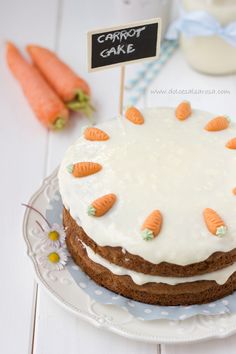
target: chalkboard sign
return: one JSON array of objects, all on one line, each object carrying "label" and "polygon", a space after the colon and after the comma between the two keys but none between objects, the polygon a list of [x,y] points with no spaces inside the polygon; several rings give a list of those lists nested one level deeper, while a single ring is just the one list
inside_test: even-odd
[{"label": "chalkboard sign", "polygon": [[161,19],[156,19],[141,21],[107,29],[88,32],[88,63],[89,71],[92,71],[108,67],[120,65],[123,63],[128,63],[135,62],[150,58],[154,58],[159,55],[161,27]]}]

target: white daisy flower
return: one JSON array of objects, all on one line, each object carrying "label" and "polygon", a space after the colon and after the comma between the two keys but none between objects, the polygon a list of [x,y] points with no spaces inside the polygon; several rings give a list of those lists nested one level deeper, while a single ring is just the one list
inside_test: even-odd
[{"label": "white daisy flower", "polygon": [[48,249],[38,257],[38,260],[40,264],[41,265],[45,268],[49,270],[62,270],[65,266],[67,262],[68,258],[66,249],[63,247],[59,248],[55,247],[52,247]]},{"label": "white daisy flower", "polygon": [[47,227],[42,233],[41,235],[42,243],[44,244],[45,248],[52,247],[54,247],[59,248],[59,247],[64,245],[66,236],[65,231],[63,227],[57,224],[53,224],[51,227]]}]

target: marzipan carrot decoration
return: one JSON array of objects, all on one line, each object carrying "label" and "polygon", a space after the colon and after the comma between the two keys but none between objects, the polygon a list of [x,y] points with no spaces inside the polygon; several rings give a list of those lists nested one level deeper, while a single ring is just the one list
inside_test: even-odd
[{"label": "marzipan carrot decoration", "polygon": [[67,171],[73,175],[75,177],[85,177],[94,174],[98,172],[102,169],[102,167],[99,163],[89,162],[81,162],[73,164],[67,166]]},{"label": "marzipan carrot decoration", "polygon": [[176,117],[181,121],[186,119],[191,115],[192,111],[190,103],[188,101],[184,101],[178,105],[175,112],[176,113]]},{"label": "marzipan carrot decoration", "polygon": [[236,186],[235,188],[233,188],[232,192],[235,196],[236,194]]},{"label": "marzipan carrot decoration", "polygon": [[105,141],[109,139],[109,135],[103,131],[97,128],[93,127],[87,127],[84,132],[84,136],[86,140],[95,141]]},{"label": "marzipan carrot decoration", "polygon": [[52,87],[71,110],[75,111],[79,111],[90,117],[94,109],[91,104],[90,95],[90,90],[89,86],[86,81],[77,75],[71,68],[58,58],[56,54],[49,50],[45,48],[35,45],[27,45],[27,50],[31,57],[33,62],[38,68]]},{"label": "marzipan carrot decoration", "polygon": [[228,128],[230,123],[230,121],[228,117],[226,116],[218,116],[209,121],[205,127],[205,130],[210,131],[220,131]]},{"label": "marzipan carrot decoration", "polygon": [[144,118],[140,111],[136,108],[136,107],[132,106],[127,109],[125,114],[126,118],[132,122],[133,123],[137,125],[142,125],[144,122]]},{"label": "marzipan carrot decoration", "polygon": [[219,237],[223,237],[226,233],[227,232],[227,228],[224,222],[221,218],[213,209],[207,208],[206,208],[203,213],[204,219],[207,227],[210,232],[214,235]]},{"label": "marzipan carrot decoration", "polygon": [[226,145],[227,148],[232,149],[236,149],[236,138],[232,138],[234,139],[229,140],[227,144]]},{"label": "marzipan carrot decoration", "polygon": [[68,111],[61,99],[56,94],[37,70],[23,58],[19,51],[12,43],[8,42],[6,48],[6,57],[8,65],[12,73],[19,82],[28,101],[32,109],[40,121],[42,123],[48,128],[55,130],[59,130],[64,127],[68,119]]},{"label": "marzipan carrot decoration", "polygon": [[158,210],[154,210],[146,219],[143,225],[142,226],[142,238],[147,241],[150,240],[151,240],[159,234],[162,226],[162,215],[160,211]]},{"label": "marzipan carrot decoration", "polygon": [[115,194],[108,194],[99,198],[92,202],[92,203],[88,208],[88,215],[93,216],[99,217],[102,216],[110,210],[116,201],[116,199],[117,199]]}]

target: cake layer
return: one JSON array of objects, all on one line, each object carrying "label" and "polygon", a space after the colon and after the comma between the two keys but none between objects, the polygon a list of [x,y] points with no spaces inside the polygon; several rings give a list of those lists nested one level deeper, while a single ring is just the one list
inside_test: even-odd
[{"label": "cake layer", "polygon": [[[63,203],[77,223],[81,225],[84,231],[101,251],[111,252],[114,258],[124,266],[124,256],[122,249],[126,250],[134,268],[141,266],[140,271],[151,274],[151,272],[167,275],[175,275],[173,269],[191,269],[186,275],[193,275],[201,272],[212,271],[231,263],[236,245],[236,199],[232,192],[236,182],[236,152],[225,147],[226,143],[236,135],[236,130],[233,124],[226,130],[215,132],[204,131],[205,124],[213,118],[212,114],[195,110],[187,120],[183,121],[176,119],[174,109],[168,108],[146,109],[143,113],[145,121],[143,125],[136,125],[121,117],[97,126],[109,135],[109,141],[88,141],[83,136],[72,146],[68,150],[59,170],[59,184]],[[155,209],[160,210],[163,217],[163,223],[160,234],[154,240],[146,241],[141,238],[141,226],[148,215]],[[203,211],[206,207],[217,211],[229,229],[223,238],[213,236],[206,226],[203,216]],[[108,193],[115,193],[117,201],[110,211],[101,217],[93,217],[87,213],[88,207],[96,199]],[[103,168],[97,173],[83,178],[75,178],[68,170],[68,165],[86,161],[99,163]],[[153,271],[150,264],[157,265]]]},{"label": "cake layer", "polygon": [[137,272],[152,275],[179,277],[188,277],[213,272],[228,266],[236,261],[236,249],[227,253],[219,252],[212,255],[205,261],[189,265],[182,266],[165,262],[158,264],[153,264],[145,260],[138,256],[130,254],[130,253],[120,247],[100,246],[95,243],[75,221],[71,216],[69,212],[64,208],[63,213],[63,222],[68,235],[72,234],[76,236],[96,253],[105,259],[117,265],[127,269],[133,270]]},{"label": "cake layer", "polygon": [[80,241],[85,249],[88,257],[95,263],[103,266],[114,274],[119,275],[126,275],[130,276],[133,282],[138,285],[142,285],[148,283],[162,283],[166,284],[173,285],[184,283],[187,283],[205,280],[214,280],[217,284],[222,285],[227,281],[234,272],[236,272],[236,263],[229,266],[220,270],[214,272],[196,276],[188,277],[168,277],[164,276],[150,275],[130,270],[116,265],[106,260],[94,252],[91,248],[86,245],[81,241]]},{"label": "cake layer", "polygon": [[188,283],[184,283],[175,285],[171,285],[159,283],[149,283],[142,285],[135,284],[129,275],[116,275],[103,266],[92,261],[88,256],[85,248],[76,234],[72,233],[67,233],[66,243],[69,251],[76,264],[80,266],[96,283],[105,287],[114,292],[122,295],[131,299],[145,303],[167,306],[178,305],[187,305],[207,303],[216,300],[232,293],[236,288],[236,272],[232,274],[228,280],[222,285],[217,284],[215,281],[202,280]]}]

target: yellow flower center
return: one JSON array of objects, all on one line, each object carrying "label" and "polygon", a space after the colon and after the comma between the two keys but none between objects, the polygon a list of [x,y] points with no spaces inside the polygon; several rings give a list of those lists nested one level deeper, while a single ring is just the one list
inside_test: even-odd
[{"label": "yellow flower center", "polygon": [[49,254],[48,257],[49,261],[53,263],[58,263],[60,259],[60,256],[57,254],[59,253],[53,252]]},{"label": "yellow flower center", "polygon": [[59,233],[58,232],[54,230],[55,231],[50,231],[48,234],[49,239],[53,241],[57,241],[59,238]]}]

